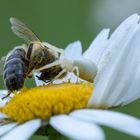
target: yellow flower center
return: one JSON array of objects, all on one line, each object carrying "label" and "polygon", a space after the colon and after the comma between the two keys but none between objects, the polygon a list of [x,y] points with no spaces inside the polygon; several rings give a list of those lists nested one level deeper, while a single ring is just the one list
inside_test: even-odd
[{"label": "yellow flower center", "polygon": [[51,116],[59,114],[64,114],[69,113],[74,110],[79,109],[86,108],[89,98],[90,98],[93,91],[93,85],[88,83],[73,84],[71,83],[64,83],[66,84],[52,85],[40,87],[36,87],[25,91],[23,91],[19,94],[16,94],[14,98],[12,98],[2,109],[1,107],[1,111],[11,117],[11,119],[18,122],[18,123],[22,123],[29,120],[37,118],[40,118],[44,120],[48,120]]}]

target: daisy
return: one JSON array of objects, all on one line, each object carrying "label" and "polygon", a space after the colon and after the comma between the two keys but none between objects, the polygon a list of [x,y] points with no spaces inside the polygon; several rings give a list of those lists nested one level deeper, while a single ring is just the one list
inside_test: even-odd
[{"label": "daisy", "polygon": [[[96,76],[94,84],[85,82],[77,83],[66,83],[56,84],[36,87],[28,90],[22,91],[21,94],[17,94],[8,102],[6,104],[2,101],[0,117],[1,122],[0,131],[1,140],[7,140],[12,139],[23,140],[28,139],[43,125],[50,125],[60,133],[65,136],[72,139],[87,139],[104,140],[105,138],[103,130],[99,125],[104,125],[120,131],[140,138],[139,128],[140,130],[140,120],[131,116],[111,111],[101,110],[103,108],[105,109],[118,106],[125,105],[139,98],[139,84],[140,76],[139,53],[140,46],[139,48],[140,27],[139,22],[140,18],[136,13],[124,21],[109,38],[109,29],[104,29],[95,39],[87,50],[86,50],[82,56],[82,49],[80,41],[71,44],[65,49],[65,56],[72,60],[84,57],[84,58],[92,60],[98,67],[98,72]],[[38,85],[42,83],[36,79]],[[71,81],[74,81],[75,76],[73,76]],[[64,80],[67,80],[67,76]]]}]

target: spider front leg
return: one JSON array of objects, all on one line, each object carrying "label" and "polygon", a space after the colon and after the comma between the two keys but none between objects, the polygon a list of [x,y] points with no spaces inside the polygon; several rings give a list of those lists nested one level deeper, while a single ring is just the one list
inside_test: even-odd
[{"label": "spider front leg", "polygon": [[76,83],[79,83],[79,70],[78,66],[74,66],[71,72],[75,73],[76,77]]},{"label": "spider front leg", "polygon": [[67,72],[66,68],[65,70],[64,68],[59,74],[54,77],[53,81],[59,79],[63,74]]},{"label": "spider front leg", "polygon": [[35,72],[39,72],[46,69],[53,67],[57,65],[61,65],[62,61],[61,63],[61,60],[56,60],[56,61],[46,65],[42,67],[35,70],[33,71]]}]

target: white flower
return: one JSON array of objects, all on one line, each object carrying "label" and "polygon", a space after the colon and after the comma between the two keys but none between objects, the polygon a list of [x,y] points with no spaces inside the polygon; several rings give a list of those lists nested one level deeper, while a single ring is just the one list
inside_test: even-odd
[{"label": "white flower", "polygon": [[[79,41],[71,44],[66,48],[65,53],[68,58],[78,59],[74,57],[83,57],[92,60],[96,64],[98,68],[98,72],[95,81],[94,85],[95,87],[92,96],[88,101],[88,106],[95,108],[103,108],[101,107],[107,108],[120,105],[124,105],[129,103],[139,98],[140,86],[139,88],[140,72],[139,49],[140,27],[139,23],[140,17],[135,14],[130,17],[123,22],[109,38],[109,30],[105,29],[98,35],[86,52],[82,56],[82,49],[81,45]],[[140,138],[140,132],[139,134],[140,126],[140,120],[131,116],[111,111],[92,109],[80,109],[72,111],[68,114],[62,114],[50,117],[48,124],[49,124],[55,129],[63,135],[68,137],[72,139],[90,139],[101,140],[106,139],[103,132],[99,125],[104,125],[115,129],[120,131]],[[42,124],[41,118],[36,119],[28,121],[20,125],[15,122],[0,126],[0,132],[1,140],[8,140],[13,138],[15,140],[23,140],[27,139],[33,135]],[[9,117],[1,113],[0,115],[1,121],[2,119]]]},{"label": "white flower", "polygon": [[[139,53],[140,47],[139,48],[140,28],[140,23],[139,25],[140,15],[134,14],[121,23],[119,27],[115,30],[113,34],[109,37],[109,29],[105,29],[101,31],[91,44],[87,50],[82,54],[82,47],[80,41],[77,41],[68,45],[68,46],[65,50],[65,57],[69,59],[78,59],[83,57],[91,60],[96,64],[98,68],[98,72],[94,84],[95,88],[93,96],[89,102],[89,106],[98,107],[104,106],[108,108],[109,107],[116,106],[125,105],[139,98],[140,98],[140,90],[139,86],[140,76],[140,57]],[[64,82],[71,77],[71,81],[73,82],[77,79],[72,73],[69,73],[68,76],[63,79]],[[36,79],[37,86],[45,83]],[[57,80],[59,81],[60,83],[63,80]]]},{"label": "white flower", "polygon": [[[139,42],[140,34],[140,23],[139,25],[140,16],[136,14],[134,14],[123,22],[114,32],[108,40],[106,45],[103,47],[97,44],[98,50],[102,50],[100,56],[96,53],[96,50],[92,44],[91,49],[93,49],[93,55],[98,55],[94,57],[100,58],[95,62],[97,62],[98,68],[98,73],[95,80],[95,88],[94,93],[89,103],[89,105],[93,106],[100,107],[100,105],[104,105],[108,107],[114,106],[125,105],[139,98],[140,96],[140,88],[139,84],[140,78],[140,54],[139,56],[140,48]],[[88,53],[89,49],[84,55],[88,58]],[[106,39],[107,37],[107,32],[106,34]],[[93,57],[89,57],[89,59],[91,58]]]}]

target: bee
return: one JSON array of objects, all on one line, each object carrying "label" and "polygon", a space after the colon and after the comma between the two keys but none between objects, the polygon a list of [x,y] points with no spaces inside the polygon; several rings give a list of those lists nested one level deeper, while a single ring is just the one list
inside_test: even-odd
[{"label": "bee", "polygon": [[23,86],[27,71],[28,71],[29,62],[26,58],[26,56],[27,50],[26,45],[22,45],[18,47],[16,47],[10,52],[8,54],[5,59],[4,70],[3,74],[4,82],[9,92],[9,93],[15,90],[18,90],[22,88]]},{"label": "bee", "polygon": [[9,92],[8,96],[10,95],[9,94],[15,90],[19,90],[23,87],[25,79],[28,78],[26,77],[31,78],[34,73],[39,72],[40,72],[40,76],[37,76],[38,79],[43,81],[47,83],[51,82],[56,79],[58,79],[63,77],[69,72],[75,72],[77,76],[83,78],[83,79],[88,81],[93,82],[93,78],[95,77],[97,70],[97,68],[93,62],[87,59],[74,60],[70,60],[66,58],[64,54],[64,50],[56,47],[50,44],[45,42],[41,42],[40,40],[35,33],[22,22],[19,20],[15,18],[11,17],[10,19],[11,27],[12,31],[20,38],[24,39],[26,43],[26,46],[25,44],[21,46],[14,48],[11,52],[10,51],[6,57],[4,67],[3,77],[5,82],[5,84]]}]

